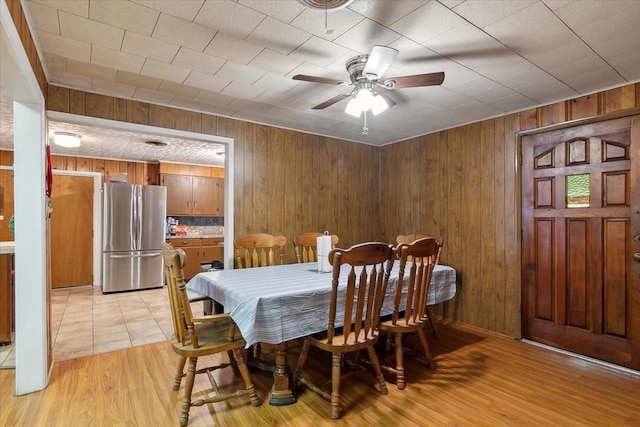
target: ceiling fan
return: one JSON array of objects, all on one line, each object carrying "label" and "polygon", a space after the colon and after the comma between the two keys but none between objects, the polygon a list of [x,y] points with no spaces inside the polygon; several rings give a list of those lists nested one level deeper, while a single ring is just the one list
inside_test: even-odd
[{"label": "ceiling fan", "polygon": [[378,93],[374,90],[376,86],[386,89],[395,89],[439,85],[444,81],[444,72],[438,72],[381,79],[384,73],[398,54],[398,50],[387,46],[375,45],[370,53],[356,56],[348,60],[345,65],[350,77],[350,81],[298,74],[292,77],[297,80],[350,87],[354,87],[349,93],[339,94],[311,108],[314,109],[323,109],[354,95],[347,107],[346,112],[358,117],[362,111],[371,109],[374,115],[396,104],[391,98],[382,93]]}]

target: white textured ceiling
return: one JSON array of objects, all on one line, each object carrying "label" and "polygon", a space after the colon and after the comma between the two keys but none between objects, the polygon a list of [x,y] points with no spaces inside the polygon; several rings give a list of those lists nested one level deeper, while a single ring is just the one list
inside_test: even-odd
[{"label": "white textured ceiling", "polygon": [[[380,146],[435,131],[594,92],[640,80],[640,1],[502,0],[355,0],[344,8],[327,12],[309,9],[296,0],[77,0],[71,1],[33,0],[23,1],[49,83],[93,92],[199,111]],[[396,47],[400,52],[384,76],[389,77],[445,71],[445,80],[441,86],[385,91],[398,104],[377,116],[368,117],[369,135],[362,135],[362,120],[344,113],[345,100],[322,110],[310,110],[313,106],[349,89],[343,87],[291,80],[296,73],[349,80],[344,62],[355,55],[369,53],[374,44]]]}]

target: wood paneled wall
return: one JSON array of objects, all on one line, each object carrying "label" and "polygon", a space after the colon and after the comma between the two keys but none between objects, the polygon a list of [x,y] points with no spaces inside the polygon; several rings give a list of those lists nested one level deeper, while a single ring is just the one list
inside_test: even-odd
[{"label": "wood paneled wall", "polygon": [[519,156],[518,132],[560,124],[579,119],[596,118],[640,108],[640,84],[633,84],[565,101],[412,139],[384,147],[382,161],[382,197],[387,210],[381,217],[384,240],[391,241],[396,235],[417,231],[441,235],[446,239],[441,261],[452,266],[458,271],[458,292],[453,300],[433,310],[436,314],[482,328],[515,337],[521,337],[520,322],[521,285],[520,266],[520,182],[516,165]]},{"label": "wood paneled wall", "polygon": [[528,130],[579,119],[583,119],[616,113],[640,107],[640,82],[581,97],[532,109],[524,111],[520,113],[521,130]]},{"label": "wood paneled wall", "polygon": [[41,91],[46,98],[47,91],[46,90],[47,83],[43,68],[39,59],[35,44],[34,42],[19,0],[6,0],[7,7],[14,23],[31,66]]},{"label": "wood paneled wall", "polygon": [[[158,165],[153,163],[111,160],[107,159],[89,158],[71,156],[51,155],[52,169],[57,170],[91,172],[97,172],[101,173],[103,182],[107,182],[112,174],[119,173],[127,173],[128,182],[132,184],[157,184],[158,180]],[[7,166],[13,166],[13,151],[0,151],[0,165]]]},{"label": "wood paneled wall", "polygon": [[456,298],[435,309],[435,313],[459,321],[512,336],[519,336],[520,269],[517,218],[518,202],[515,165],[516,151],[516,134],[519,129],[519,118],[517,113],[499,118],[443,131],[384,147],[382,183],[383,199],[387,209],[381,220],[385,241],[395,241],[395,235],[422,232],[441,236],[445,239],[441,262],[455,267],[459,276]]},{"label": "wood paneled wall", "polygon": [[234,200],[234,235],[262,232],[287,236],[286,262],[295,262],[292,238],[302,232],[327,230],[339,236],[341,246],[349,246],[353,244],[381,238],[378,216],[380,209],[380,194],[377,184],[379,179],[381,150],[375,147],[283,129],[130,100],[110,97],[49,85],[48,110],[195,132],[233,138],[235,151]]},{"label": "wood paneled wall", "polygon": [[514,337],[520,337],[520,272],[519,179],[517,173],[518,131],[640,107],[640,91],[637,84],[616,89],[411,139],[381,148],[241,121],[49,86],[49,109],[65,112],[205,133],[233,138],[235,146],[235,228],[235,236],[259,231],[285,235],[289,239],[286,262],[294,262],[291,239],[298,233],[312,230],[329,231],[340,236],[340,247],[369,240],[394,241],[396,235],[419,231],[442,235],[446,239],[441,261],[457,268],[459,291],[453,300],[436,308],[436,313],[448,318]]}]

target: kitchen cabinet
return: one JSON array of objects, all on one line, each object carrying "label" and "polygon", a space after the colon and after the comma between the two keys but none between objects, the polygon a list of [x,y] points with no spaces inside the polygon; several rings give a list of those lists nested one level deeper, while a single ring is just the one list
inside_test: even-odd
[{"label": "kitchen cabinet", "polygon": [[223,261],[223,247],[219,244],[223,240],[214,238],[203,238],[201,250],[199,258],[200,258],[200,262],[206,262],[214,260]]},{"label": "kitchen cabinet", "polygon": [[167,215],[186,216],[224,216],[224,178],[219,178],[181,175],[163,174],[161,177],[161,184],[167,187]]},{"label": "kitchen cabinet", "polygon": [[10,344],[12,340],[12,335],[14,331],[15,316],[14,311],[14,276],[13,272],[14,266],[13,246],[8,244],[14,242],[1,242],[0,249],[0,345]]},{"label": "kitchen cabinet", "polygon": [[202,271],[199,263],[215,260],[223,261],[223,248],[219,243],[223,241],[223,237],[210,237],[208,238],[173,238],[168,240],[175,248],[180,247],[185,251],[186,259],[186,263],[184,267],[184,276],[187,281]]}]

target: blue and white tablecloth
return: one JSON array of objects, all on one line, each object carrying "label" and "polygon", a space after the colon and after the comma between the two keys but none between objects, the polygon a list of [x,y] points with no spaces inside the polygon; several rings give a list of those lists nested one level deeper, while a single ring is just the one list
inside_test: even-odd
[{"label": "blue and white tablecloth", "polygon": [[[226,270],[221,270],[198,274],[187,283],[187,288],[195,290],[208,296],[223,305],[236,323],[249,346],[258,342],[277,344],[326,330],[331,291],[332,274],[317,272],[317,263],[303,263],[267,267]],[[453,268],[442,265],[435,265],[428,297],[428,306],[449,300],[454,297],[456,290],[456,272]],[[397,262],[392,272],[387,291],[387,297],[381,311],[382,315],[391,314],[393,307],[393,297],[399,266]],[[340,279],[340,284],[346,283],[346,269]]]}]

